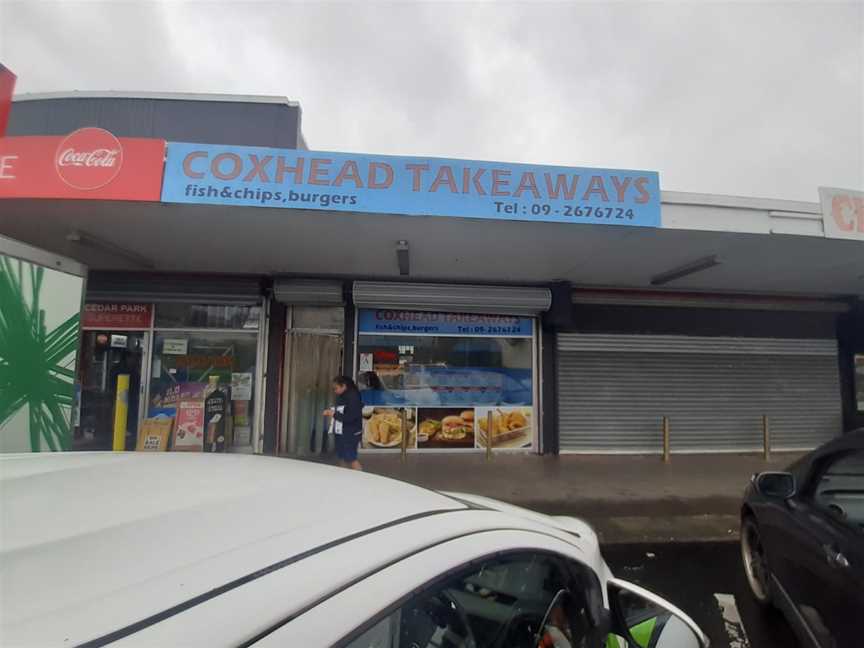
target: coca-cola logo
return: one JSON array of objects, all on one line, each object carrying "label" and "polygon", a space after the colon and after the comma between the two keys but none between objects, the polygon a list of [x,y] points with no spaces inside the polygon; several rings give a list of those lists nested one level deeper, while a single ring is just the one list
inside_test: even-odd
[{"label": "coca-cola logo", "polygon": [[123,162],[123,149],[118,139],[108,131],[100,128],[87,127],[75,131],[67,136],[60,144],[55,155],[55,167],[62,180],[71,187],[81,190],[91,190],[103,187],[111,182],[118,174]]}]

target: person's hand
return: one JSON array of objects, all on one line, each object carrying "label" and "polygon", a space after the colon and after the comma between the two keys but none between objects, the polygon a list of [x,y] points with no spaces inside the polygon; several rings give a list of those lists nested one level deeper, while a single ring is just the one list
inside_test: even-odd
[{"label": "person's hand", "polygon": [[332,417],[334,412],[332,408],[328,408],[323,411],[323,416],[328,417]]}]

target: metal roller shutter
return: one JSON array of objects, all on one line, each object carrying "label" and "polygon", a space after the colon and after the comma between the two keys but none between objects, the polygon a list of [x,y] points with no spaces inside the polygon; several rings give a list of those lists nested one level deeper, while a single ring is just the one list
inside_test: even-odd
[{"label": "metal roller shutter", "polygon": [[275,279],[273,287],[273,295],[276,300],[285,304],[302,305],[340,305],[344,303],[342,282],[336,281],[297,279]]},{"label": "metal roller shutter", "polygon": [[603,335],[558,334],[558,370],[560,447],[562,451],[660,453],[662,446],[661,417],[670,417],[672,451],[751,451],[762,449],[761,415],[770,416],[772,449],[812,449],[840,433],[842,424],[837,349],[835,340]]},{"label": "metal roller shutter", "polygon": [[410,283],[356,281],[353,288],[353,299],[356,306],[362,308],[387,308],[401,310],[444,311],[466,313],[534,316],[549,309],[551,302],[551,291],[545,288],[498,286]]},{"label": "metal roller shutter", "polygon": [[234,276],[222,275],[206,276],[97,272],[91,272],[87,287],[87,301],[123,301],[134,300],[144,302],[168,302],[226,304],[252,304],[260,302],[264,291],[261,278],[256,276]]}]

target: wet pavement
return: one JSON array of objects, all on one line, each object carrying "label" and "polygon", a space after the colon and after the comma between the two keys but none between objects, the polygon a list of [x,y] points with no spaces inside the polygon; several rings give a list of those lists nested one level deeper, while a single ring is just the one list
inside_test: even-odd
[{"label": "wet pavement", "polygon": [[761,611],[750,594],[740,561],[739,545],[735,542],[714,542],[708,543],[623,544],[603,546],[603,554],[616,576],[643,586],[662,596],[692,616],[711,640],[713,648],[799,648],[799,644],[782,616],[773,610],[766,612]]},{"label": "wet pavement", "polygon": [[367,471],[435,490],[469,493],[489,497],[548,514],[574,515],[588,521],[607,543],[694,542],[724,541],[737,538],[742,494],[752,475],[763,470],[781,470],[800,455],[795,453],[774,454],[769,462],[755,454],[673,455],[671,462],[665,463],[657,456],[611,455],[539,455],[520,453],[502,453],[487,461],[484,453],[442,454],[409,453],[403,461],[398,453],[363,453],[360,458]]}]

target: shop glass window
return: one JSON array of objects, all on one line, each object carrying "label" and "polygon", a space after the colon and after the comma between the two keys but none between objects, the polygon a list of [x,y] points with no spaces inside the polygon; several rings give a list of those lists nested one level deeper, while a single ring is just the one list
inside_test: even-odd
[{"label": "shop glass window", "polygon": [[561,561],[550,556],[533,554],[520,554],[491,560],[427,589],[413,598],[348,644],[350,648],[408,648],[412,646],[434,646],[457,648],[507,646],[511,648],[535,648],[548,640],[567,640],[554,645],[587,646],[594,629],[585,591],[576,585]]},{"label": "shop glass window", "polygon": [[533,405],[533,346],[531,338],[360,335],[358,342],[359,363],[358,383],[363,393],[364,404],[369,405],[467,406],[516,405]]},{"label": "shop glass window", "polygon": [[257,335],[240,333],[174,332],[160,331],[155,334],[147,417],[169,416],[175,418],[175,426],[184,428],[184,432],[193,435],[201,432],[204,425],[201,414],[191,406],[184,410],[182,403],[202,403],[215,386],[226,395],[224,427],[226,451],[251,449],[252,439],[257,348]]},{"label": "shop glass window", "polygon": [[256,305],[217,305],[174,303],[161,303],[156,305],[155,328],[203,328],[257,330],[259,326],[261,307]]}]

